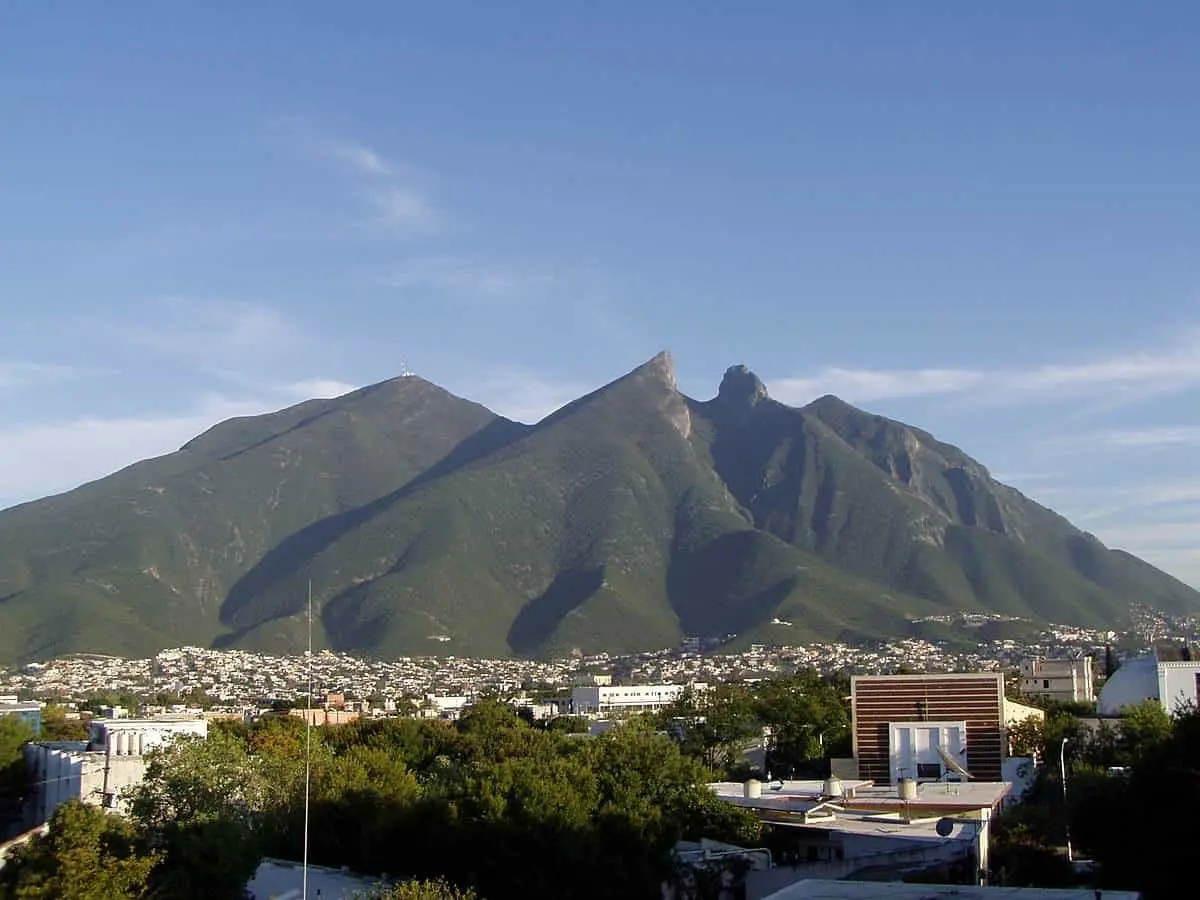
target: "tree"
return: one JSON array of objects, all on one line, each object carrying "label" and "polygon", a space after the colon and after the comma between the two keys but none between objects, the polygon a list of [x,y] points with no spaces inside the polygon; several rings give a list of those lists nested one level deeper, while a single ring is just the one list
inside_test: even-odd
[{"label": "tree", "polygon": [[1178,897],[1180,888],[1193,878],[1195,859],[1193,812],[1200,806],[1200,715],[1192,712],[1177,717],[1169,735],[1162,739],[1151,729],[1151,746],[1137,750],[1128,774],[1104,778],[1095,789],[1079,792],[1072,828],[1080,849],[1099,862],[1101,887],[1141,890],[1145,900]]},{"label": "tree", "polygon": [[363,900],[480,900],[474,889],[457,887],[441,878],[428,880],[407,881],[383,889],[377,893],[369,895]]},{"label": "tree", "polygon": [[18,815],[27,790],[27,775],[24,754],[24,745],[35,737],[33,729],[20,715],[0,715],[0,818],[7,819]]},{"label": "tree", "polygon": [[1039,760],[1044,759],[1045,743],[1045,730],[1043,720],[1035,716],[1030,717],[1007,727],[1007,734],[1009,746],[1009,755],[1015,757],[1033,757]]},{"label": "tree", "polygon": [[49,821],[48,831],[14,853],[0,872],[1,893],[17,900],[122,900],[142,897],[160,857],[158,853],[139,851],[136,833],[129,822],[72,799],[59,807]]},{"label": "tree", "polygon": [[151,845],[163,851],[164,859],[154,874],[154,888],[164,895],[176,898],[239,897],[262,857],[254,825],[253,814],[262,808],[270,792],[257,761],[249,757],[244,744],[235,737],[215,730],[207,739],[181,738],[148,754],[144,779],[128,793],[131,818],[144,830]]},{"label": "tree", "polygon": [[1120,764],[1129,765],[1140,759],[1152,754],[1171,739],[1173,728],[1172,720],[1157,700],[1146,700],[1141,703],[1127,707],[1123,710],[1117,741],[1118,750],[1121,756]]},{"label": "tree", "polygon": [[67,719],[67,711],[64,707],[53,704],[47,704],[42,711],[42,727],[40,739],[46,741],[86,741],[88,737],[88,729],[82,718]]}]

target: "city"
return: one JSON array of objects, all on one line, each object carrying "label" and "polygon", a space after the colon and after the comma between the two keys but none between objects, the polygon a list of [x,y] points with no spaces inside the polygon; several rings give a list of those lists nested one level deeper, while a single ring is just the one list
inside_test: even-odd
[{"label": "city", "polygon": [[[869,646],[834,644],[771,648],[756,645],[742,653],[659,651],[623,656],[603,654],[550,661],[430,657],[378,660],[324,651],[314,653],[311,668],[316,693],[335,692],[362,700],[378,698],[419,700],[429,694],[457,695],[510,694],[531,689],[546,691],[568,686],[576,674],[596,671],[616,674],[621,681],[631,683],[725,682],[785,675],[812,669],[823,674],[882,673],[904,669],[935,672],[990,671],[1016,667],[1023,658],[1105,654],[1103,649],[1125,637],[1109,631],[1052,625],[1032,641],[996,640],[966,652],[925,640],[911,639]],[[306,695],[310,668],[306,656],[281,657],[240,651],[226,651],[189,647],[162,651],[150,660],[83,655],[27,664],[14,671],[0,673],[0,692],[26,698],[77,700],[104,693],[128,694],[147,699],[163,694],[177,696],[200,692],[217,704],[238,708],[270,700],[298,700]],[[1158,639],[1194,640],[1196,620],[1143,616],[1137,629],[1129,633],[1143,646]],[[995,617],[977,615],[966,618],[980,624]]]}]

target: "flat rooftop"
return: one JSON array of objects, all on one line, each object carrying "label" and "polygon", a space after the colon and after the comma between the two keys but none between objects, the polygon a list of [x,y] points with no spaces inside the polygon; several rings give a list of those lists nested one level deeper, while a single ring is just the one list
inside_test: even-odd
[{"label": "flat rooftop", "polygon": [[[917,784],[917,797],[911,801],[901,800],[896,785],[877,785],[871,781],[842,781],[845,796],[836,803],[848,810],[884,812],[909,815],[961,813],[986,808],[995,808],[1011,791],[1011,782],[929,782]],[[717,797],[737,806],[780,815],[801,815],[822,801],[823,781],[786,781],[763,783],[761,798],[746,798],[743,782],[718,782],[708,785]]]},{"label": "flat rooftop", "polygon": [[[1093,889],[1073,888],[1046,889],[1042,888],[986,887],[958,885],[913,884],[894,882],[864,882],[821,880],[803,880],[767,896],[766,900],[939,900],[945,898],[956,900],[1094,900],[1096,894]],[[1102,900],[1139,900],[1139,894],[1135,892],[1103,890]]]},{"label": "flat rooftop", "polygon": [[[261,862],[254,876],[246,886],[253,900],[303,900],[303,873],[301,863],[267,859]],[[378,886],[379,879],[367,879],[337,870],[324,867],[309,865],[308,870],[308,894],[310,898],[319,896],[323,900],[355,900],[369,895],[368,892]]]}]

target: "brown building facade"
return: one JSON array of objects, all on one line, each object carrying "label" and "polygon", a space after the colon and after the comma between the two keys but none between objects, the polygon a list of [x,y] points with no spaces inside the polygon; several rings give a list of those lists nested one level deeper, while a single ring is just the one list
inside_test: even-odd
[{"label": "brown building facade", "polygon": [[974,780],[1001,781],[1005,748],[1003,675],[999,673],[855,676],[851,681],[853,736],[853,750],[859,777],[881,783],[892,783],[905,773],[895,771],[895,748],[890,746],[890,727],[896,723],[965,723],[965,766]]}]

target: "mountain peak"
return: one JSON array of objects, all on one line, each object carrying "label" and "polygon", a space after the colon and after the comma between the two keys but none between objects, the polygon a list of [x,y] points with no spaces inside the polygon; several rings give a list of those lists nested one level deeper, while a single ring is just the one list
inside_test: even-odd
[{"label": "mountain peak", "polygon": [[718,398],[725,403],[739,407],[752,407],[768,397],[767,389],[755,373],[743,365],[736,365],[728,368],[719,387]]},{"label": "mountain peak", "polygon": [[636,368],[630,374],[662,379],[668,384],[671,389],[677,390],[677,386],[674,361],[669,352],[664,349],[646,362]]}]

